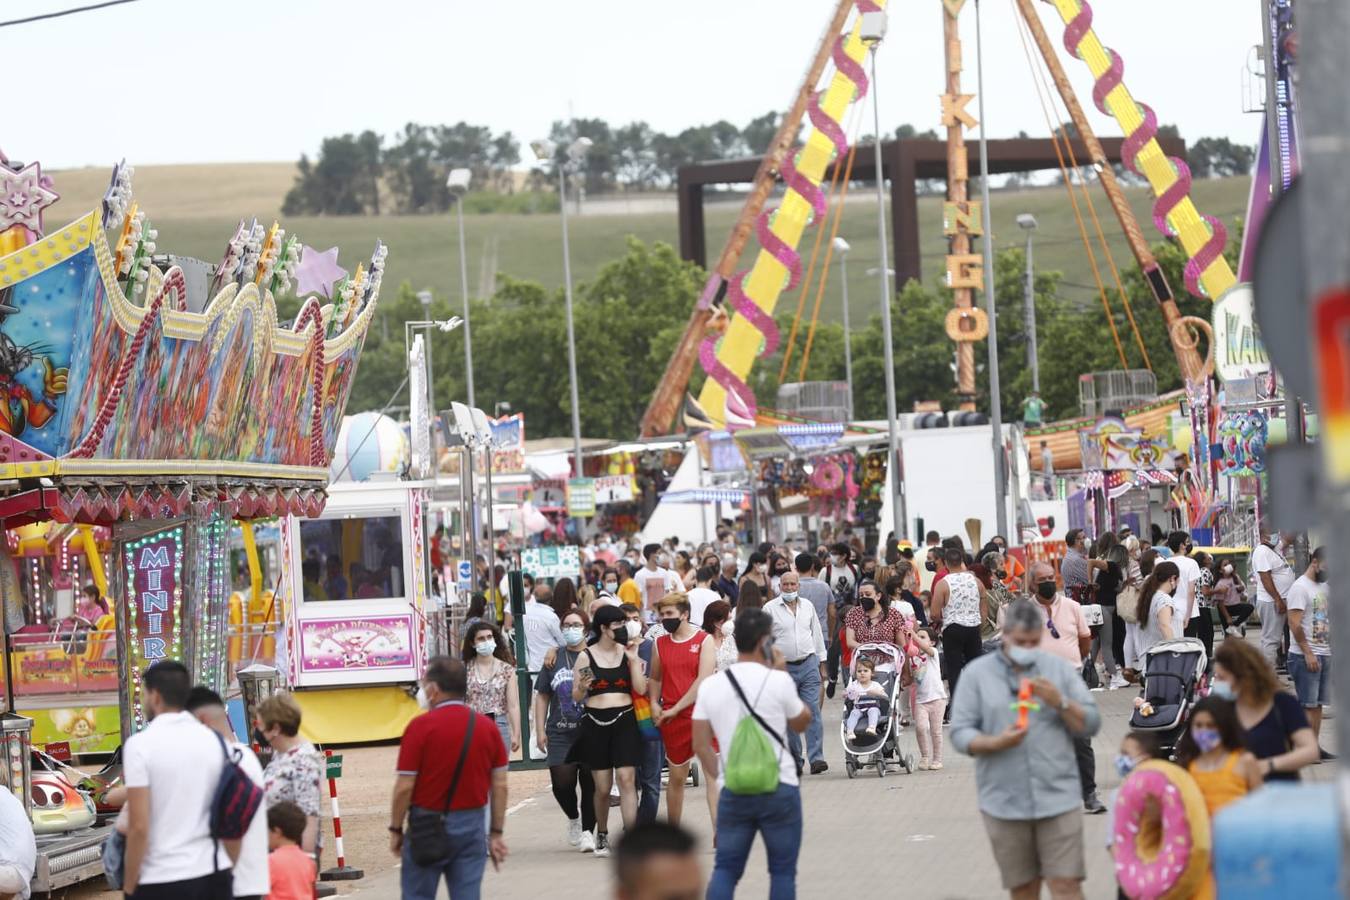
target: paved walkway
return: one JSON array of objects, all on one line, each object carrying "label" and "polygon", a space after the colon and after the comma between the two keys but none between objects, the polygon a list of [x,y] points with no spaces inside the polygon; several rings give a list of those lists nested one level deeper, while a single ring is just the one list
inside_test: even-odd
[{"label": "paved walkway", "polygon": [[[953,752],[945,753],[943,771],[889,774],[879,779],[873,770],[849,781],[844,771],[839,732],[841,701],[826,701],[826,757],[831,769],[820,776],[803,776],[805,828],[797,881],[800,898],[822,898],[846,888],[879,897],[904,896],[909,900],[994,900],[1005,897],[976,805],[972,759]],[[575,851],[565,843],[566,820],[548,791],[526,798],[513,797],[506,830],[511,856],[500,873],[490,871],[484,882],[484,896],[509,900],[560,900],[608,896],[610,864]],[[1135,690],[1093,693],[1103,713],[1103,728],[1094,740],[1099,790],[1104,801],[1120,781],[1111,764],[1127,726]],[[1105,849],[1107,815],[1083,817],[1088,874],[1085,897],[1108,897],[1116,895],[1111,863]],[[684,824],[699,836],[706,873],[712,866],[711,835],[702,787],[687,789]],[[740,887],[741,897],[767,897],[768,888],[762,844],[758,840]],[[368,879],[356,893],[365,897],[398,897],[398,869]],[[1311,780],[1330,780],[1336,768],[1324,764],[1307,773]],[[620,832],[618,808],[611,810],[611,829]],[[902,740],[918,755],[911,729]],[[1323,738],[1331,750],[1331,728]]]}]

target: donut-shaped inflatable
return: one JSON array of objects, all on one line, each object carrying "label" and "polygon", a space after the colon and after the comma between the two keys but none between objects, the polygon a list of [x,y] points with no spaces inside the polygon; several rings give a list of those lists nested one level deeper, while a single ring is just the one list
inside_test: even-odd
[{"label": "donut-shaped inflatable", "polygon": [[1191,776],[1183,769],[1169,762],[1151,760],[1140,765],[1127,776],[1118,793],[1112,826],[1114,837],[1112,849],[1118,883],[1127,896],[1136,900],[1180,900],[1194,896],[1208,878],[1212,843],[1209,818],[1203,797]]},{"label": "donut-shaped inflatable", "polygon": [[816,465],[813,471],[811,481],[816,488],[833,493],[838,491],[844,484],[845,474],[841,466],[833,458]]},{"label": "donut-shaped inflatable", "polygon": [[972,343],[984,340],[988,334],[988,320],[984,311],[976,307],[959,307],[948,311],[945,320],[945,331],[950,340],[959,343]]}]

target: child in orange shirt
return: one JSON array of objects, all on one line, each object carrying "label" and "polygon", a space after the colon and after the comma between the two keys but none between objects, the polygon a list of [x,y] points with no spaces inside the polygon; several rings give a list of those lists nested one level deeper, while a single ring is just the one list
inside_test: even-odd
[{"label": "child in orange shirt", "polygon": [[270,890],[267,900],[312,900],[317,873],[315,860],[299,847],[306,825],[306,816],[298,806],[289,802],[281,802],[268,809]]}]

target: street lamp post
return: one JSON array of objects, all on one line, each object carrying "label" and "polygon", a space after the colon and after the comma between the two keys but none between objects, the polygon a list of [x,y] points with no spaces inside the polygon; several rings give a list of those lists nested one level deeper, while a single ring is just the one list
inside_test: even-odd
[{"label": "street lamp post", "polygon": [[1026,233],[1024,311],[1028,366],[1032,376],[1032,392],[1038,395],[1040,390],[1036,317],[1034,301],[1034,283],[1033,240],[1037,222],[1033,215],[1025,213],[1017,216],[1017,223]]},{"label": "street lamp post", "polygon": [[470,310],[465,233],[463,213],[463,201],[471,182],[471,170],[464,168],[457,168],[450,171],[447,181],[447,186],[455,200],[457,214],[463,312],[464,341],[466,364],[466,383],[468,404],[471,408],[475,407],[475,398],[474,377],[471,345]]},{"label": "street lamp post", "polygon": [[[583,470],[573,311],[573,296],[569,249],[566,182],[568,170],[578,170],[593,142],[587,137],[578,137],[566,148],[567,162],[557,161],[562,231],[562,242],[565,291],[565,309],[567,334],[572,425],[574,446],[574,477],[582,477]],[[553,158],[556,147],[550,140],[539,140],[530,145],[540,160]]]},{"label": "street lamp post", "polygon": [[[426,375],[427,383],[426,394],[427,408],[430,416],[433,420],[435,416],[434,388],[432,358],[432,344],[429,332],[426,339]],[[417,291],[417,298],[421,304],[424,311],[424,318],[421,323],[405,323],[414,326],[420,324],[429,328],[432,322],[430,310],[433,300],[433,293],[428,290]],[[411,347],[411,328],[405,328],[405,358]]]},{"label": "street lamp post", "polygon": [[833,243],[834,249],[840,256],[842,289],[843,319],[845,362],[845,373],[848,392],[847,415],[850,422],[854,417],[854,390],[852,368],[849,300],[848,293],[847,258],[850,246],[844,238],[836,237]]},{"label": "street lamp post", "polygon": [[886,211],[876,69],[876,56],[879,45],[885,35],[887,20],[884,10],[863,13],[860,25],[860,37],[869,49],[871,69],[871,89],[874,118],[874,143],[880,263],[879,284],[884,347],[884,357],[888,434],[888,469],[891,485],[892,528],[898,538],[907,537],[907,517],[902,507],[901,475],[898,458],[897,421],[891,317],[891,292],[885,215]]},{"label": "street lamp post", "polygon": [[975,0],[977,61],[977,88],[979,109],[983,242],[983,259],[985,283],[985,303],[988,322],[988,362],[992,440],[994,459],[997,534],[1008,534],[1006,495],[1007,491],[1003,438],[997,335],[994,272],[987,141],[988,122],[985,117],[983,84],[980,1]]}]

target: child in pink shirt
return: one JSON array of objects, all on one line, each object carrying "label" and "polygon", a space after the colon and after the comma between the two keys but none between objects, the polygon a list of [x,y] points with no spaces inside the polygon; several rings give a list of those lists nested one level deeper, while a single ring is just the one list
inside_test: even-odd
[{"label": "child in pink shirt", "polygon": [[317,870],[315,860],[299,846],[307,821],[304,813],[295,803],[281,802],[268,809],[270,892],[267,900],[312,900]]}]

